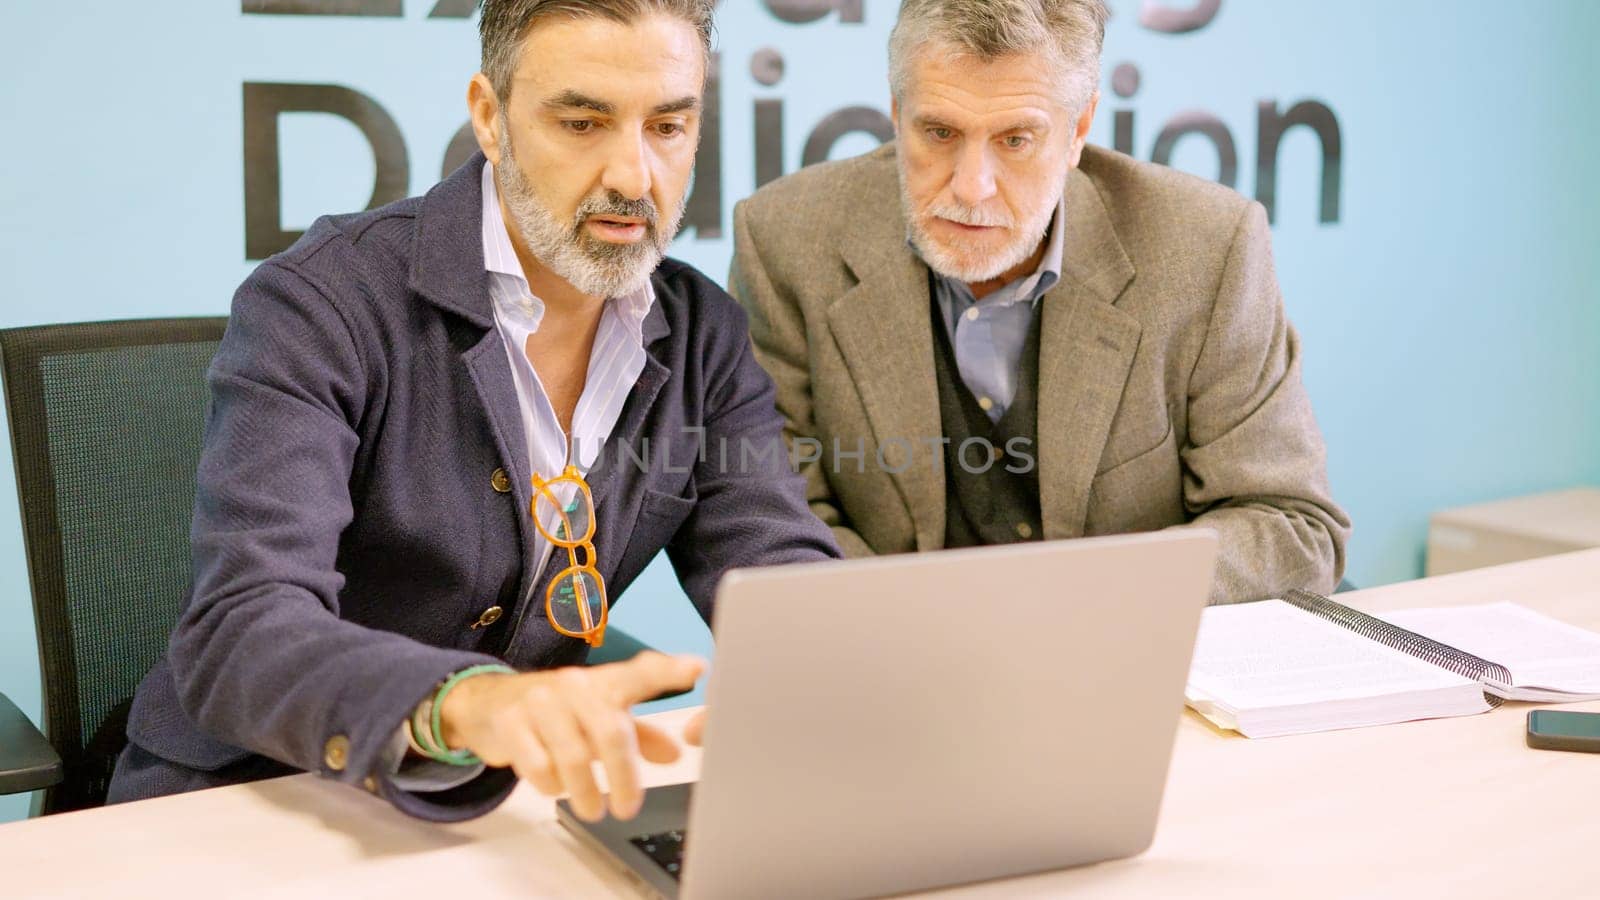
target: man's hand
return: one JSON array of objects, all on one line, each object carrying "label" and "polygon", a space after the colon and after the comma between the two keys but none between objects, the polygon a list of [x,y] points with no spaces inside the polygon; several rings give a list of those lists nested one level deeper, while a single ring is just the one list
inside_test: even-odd
[{"label": "man's hand", "polygon": [[706,719],[706,710],[702,708],[691,716],[684,728],[684,738],[687,743],[697,747],[703,745],[704,726]]},{"label": "man's hand", "polygon": [[630,717],[630,707],[668,691],[691,689],[704,669],[704,661],[692,656],[668,656],[651,650],[624,662],[587,668],[574,667],[522,674],[486,674],[465,679],[449,692],[440,711],[442,736],[449,747],[469,749],[489,766],[508,767],[546,796],[568,793],[574,813],[589,821],[599,820],[606,811],[591,766],[596,762],[603,764],[609,788],[611,814],[623,820],[635,816],[643,803],[639,758],[662,764],[677,760],[680,748],[669,734]]}]

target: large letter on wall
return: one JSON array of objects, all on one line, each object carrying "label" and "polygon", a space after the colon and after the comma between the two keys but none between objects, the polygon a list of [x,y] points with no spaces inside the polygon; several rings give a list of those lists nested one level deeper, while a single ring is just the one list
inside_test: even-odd
[{"label": "large letter on wall", "polygon": [[446,149],[440,180],[446,178],[467,161],[480,149],[478,145],[472,123],[468,122],[462,126],[452,138]]},{"label": "large letter on wall", "polygon": [[863,0],[766,0],[766,5],[773,15],[782,21],[793,24],[803,24],[816,21],[835,11],[839,12],[839,20],[843,23],[863,23]]},{"label": "large letter on wall", "polygon": [[1140,11],[1140,24],[1147,29],[1172,34],[1190,33],[1205,27],[1215,18],[1220,8],[1221,0],[1196,0],[1187,8],[1171,8],[1156,0],[1145,0]]},{"label": "large letter on wall", "polygon": [[403,15],[402,0],[241,0],[241,12],[249,14],[291,15],[334,15],[380,17],[399,17]]},{"label": "large letter on wall", "polygon": [[701,134],[696,159],[692,188],[686,200],[682,228],[694,228],[697,239],[719,239],[722,235],[722,217],[723,207],[721,151],[720,70],[720,54],[712,54],[703,101]]},{"label": "large letter on wall", "polygon": [[392,117],[370,97],[339,85],[263,83],[246,82],[243,86],[246,257],[252,261],[265,258],[290,246],[304,232],[286,231],[281,226],[281,166],[278,125],[280,115],[295,112],[325,113],[339,116],[357,125],[373,151],[376,176],[368,210],[405,197],[409,179],[409,164],[404,140]]},{"label": "large letter on wall", "polygon": [[893,123],[883,112],[869,107],[855,106],[836,111],[823,119],[809,136],[803,149],[801,166],[807,166],[827,160],[835,143],[847,134],[858,132],[870,134],[883,144],[894,139]]},{"label": "large letter on wall", "polygon": [[479,0],[438,0],[438,2],[429,13],[429,18],[469,18],[476,10]]},{"label": "large letter on wall", "polygon": [[1218,182],[1230,188],[1236,187],[1237,175],[1237,154],[1234,139],[1224,123],[1211,114],[1195,111],[1186,111],[1177,115],[1159,134],[1152,155],[1152,162],[1169,166],[1177,141],[1188,134],[1197,134],[1209,138],[1217,149],[1219,164]]},{"label": "large letter on wall", "polygon": [[1333,111],[1323,103],[1308,100],[1297,103],[1286,113],[1279,115],[1275,101],[1266,100],[1258,102],[1257,200],[1265,206],[1270,221],[1274,221],[1279,148],[1283,133],[1300,124],[1312,128],[1319,138],[1322,154],[1320,222],[1329,223],[1339,221],[1342,172],[1342,139],[1339,124]]}]

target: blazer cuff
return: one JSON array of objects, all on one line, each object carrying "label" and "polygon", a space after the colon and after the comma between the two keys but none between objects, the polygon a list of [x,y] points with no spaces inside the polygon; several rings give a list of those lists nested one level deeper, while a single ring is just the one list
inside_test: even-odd
[{"label": "blazer cuff", "polygon": [[480,776],[486,768],[482,762],[468,766],[459,766],[420,757],[409,753],[409,742],[405,733],[406,725],[401,725],[379,759],[378,771],[400,790],[416,793],[432,793],[459,787]]},{"label": "blazer cuff", "polygon": [[511,769],[480,767],[476,776],[462,784],[442,790],[413,791],[401,786],[391,776],[377,778],[377,794],[401,812],[418,819],[444,823],[466,821],[489,813],[505,801],[515,789],[518,779]]}]

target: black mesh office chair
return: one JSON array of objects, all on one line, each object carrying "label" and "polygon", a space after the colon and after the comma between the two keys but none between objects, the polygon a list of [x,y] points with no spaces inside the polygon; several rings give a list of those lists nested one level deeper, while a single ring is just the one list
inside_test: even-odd
[{"label": "black mesh office chair", "polygon": [[39,766],[42,738],[31,739],[32,759],[13,762],[0,755],[0,772],[12,774],[0,787],[9,791],[46,789],[42,810],[48,814],[102,804],[116,754],[122,749],[129,701],[140,679],[162,653],[191,576],[188,532],[207,396],[204,375],[225,326],[223,317],[61,325],[0,331],[0,353],[42,667],[45,733],[61,763]]},{"label": "black mesh office chair", "polygon": [[[45,737],[0,693],[0,795],[45,789],[42,811],[47,814],[102,805],[116,756],[124,745],[127,714],[136,685],[163,652],[191,578],[189,530],[208,394],[204,377],[227,321],[219,317],[60,325],[0,330],[0,353],[43,676]],[[614,628],[590,664],[625,659],[647,647]]]}]

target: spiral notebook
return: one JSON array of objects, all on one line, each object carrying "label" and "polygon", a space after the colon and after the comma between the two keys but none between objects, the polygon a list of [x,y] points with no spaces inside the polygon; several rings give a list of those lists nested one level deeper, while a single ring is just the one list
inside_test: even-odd
[{"label": "spiral notebook", "polygon": [[1510,603],[1406,610],[1371,616],[1310,592],[1292,591],[1282,599],[1208,608],[1203,614],[1186,694],[1188,704],[1214,724],[1250,737],[1267,737],[1480,713],[1500,705],[1505,699],[1566,702],[1600,699],[1600,635]]}]

